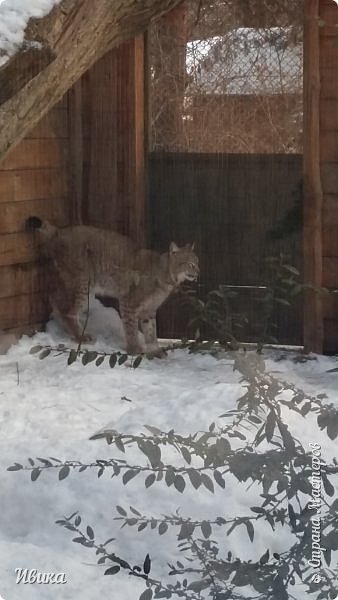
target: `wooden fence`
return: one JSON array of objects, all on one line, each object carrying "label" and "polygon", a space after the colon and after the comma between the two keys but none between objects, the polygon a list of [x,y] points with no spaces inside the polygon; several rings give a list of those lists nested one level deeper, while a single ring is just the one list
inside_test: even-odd
[{"label": "wooden fence", "polygon": [[[287,155],[201,154],[162,154],[152,153],[149,158],[148,176],[149,184],[148,238],[151,246],[164,252],[172,240],[180,244],[195,241],[201,265],[200,289],[205,291],[216,288],[220,284],[239,286],[237,308],[246,311],[252,320],[254,312],[252,295],[256,287],[267,284],[266,258],[283,252],[290,264],[302,270],[301,222],[298,231],[280,240],[271,240],[268,233],[280,224],[289,211],[297,212],[297,207],[301,210],[302,156],[293,154]],[[276,337],[283,343],[302,344],[302,303],[299,299],[291,309],[283,307],[275,311],[274,319],[278,326]],[[166,337],[174,337],[184,334],[182,321],[175,319],[170,303],[160,312],[160,334]],[[253,332],[248,328],[242,332],[244,337],[253,338]]]}]

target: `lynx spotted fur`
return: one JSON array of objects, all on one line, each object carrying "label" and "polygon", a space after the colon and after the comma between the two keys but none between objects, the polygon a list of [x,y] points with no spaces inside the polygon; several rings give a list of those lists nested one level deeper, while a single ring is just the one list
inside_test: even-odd
[{"label": "lynx spotted fur", "polygon": [[[56,228],[46,221],[42,222],[38,217],[30,217],[26,222],[26,227],[41,239],[41,253],[52,261],[49,298],[54,314],[62,323],[69,334],[77,340],[90,341],[90,336],[83,335],[83,325],[81,321],[81,314],[86,309],[89,297],[99,293],[114,297],[119,301],[120,313],[124,328],[128,353],[134,354],[146,351],[154,351],[158,346],[156,327],[156,311],[178,285],[186,280],[192,281],[197,279],[199,273],[198,258],[190,245],[179,248],[175,243],[171,243],[168,253],[161,254],[145,249],[140,249],[128,238],[112,231],[81,225],[60,229]],[[145,346],[140,345],[138,331],[143,333]]]}]

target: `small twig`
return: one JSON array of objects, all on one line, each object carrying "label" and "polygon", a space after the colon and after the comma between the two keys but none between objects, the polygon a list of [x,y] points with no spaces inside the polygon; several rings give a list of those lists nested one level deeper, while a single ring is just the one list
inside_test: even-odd
[{"label": "small twig", "polygon": [[81,347],[86,329],[88,324],[89,317],[89,313],[90,293],[90,276],[88,277],[87,296],[87,302],[86,315],[81,335],[80,340],[78,344],[76,352],[77,356],[79,356],[81,349]]}]

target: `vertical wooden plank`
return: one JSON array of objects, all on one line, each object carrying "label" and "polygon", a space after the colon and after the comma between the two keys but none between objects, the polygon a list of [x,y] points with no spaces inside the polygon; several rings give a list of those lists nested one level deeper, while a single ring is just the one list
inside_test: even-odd
[{"label": "vertical wooden plank", "polygon": [[100,227],[110,228],[120,233],[128,235],[140,244],[144,243],[145,162],[144,157],[144,37],[140,35],[111,50],[92,67],[82,79],[82,106],[83,146],[78,150],[76,134],[74,137],[75,163],[80,162],[82,152],[83,172],[79,172],[79,177],[82,181],[82,191],[77,193],[82,196],[83,222]]},{"label": "vertical wooden plank", "polygon": [[70,220],[72,224],[81,224],[83,221],[82,200],[83,194],[83,138],[82,115],[83,106],[82,99],[82,79],[80,78],[68,92],[69,128],[69,177],[70,197],[72,200],[69,207],[70,211]]},{"label": "vertical wooden plank", "polygon": [[131,146],[129,171],[130,169],[129,179],[131,186],[131,201],[129,205],[129,233],[131,237],[141,245],[144,245],[145,239],[145,179],[144,175],[145,165],[145,123],[144,118],[145,114],[144,87],[145,82],[144,59],[144,35],[139,35],[134,40],[131,61],[132,59],[132,93],[130,94],[131,108],[131,117],[130,121],[131,131]]},{"label": "vertical wooden plank", "polygon": [[[319,122],[320,90],[320,65],[319,22],[319,0],[306,0],[305,5],[304,38],[304,157],[303,170],[304,192],[304,277],[305,283],[317,288],[322,287],[322,205],[323,199],[320,168],[320,129]],[[307,289],[304,295],[304,347],[306,351],[323,352],[323,312],[321,295],[313,289]]]}]

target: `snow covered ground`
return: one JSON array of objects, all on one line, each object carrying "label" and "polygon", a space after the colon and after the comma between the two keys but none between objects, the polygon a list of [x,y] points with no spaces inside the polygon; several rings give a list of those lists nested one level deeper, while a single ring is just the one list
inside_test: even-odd
[{"label": "snow covered ground", "polygon": [[[188,485],[183,494],[161,482],[146,490],[143,475],[123,487],[120,478],[112,478],[106,472],[99,480],[93,471],[72,474],[60,483],[55,472],[45,471],[34,484],[27,472],[7,472],[7,467],[15,462],[27,464],[27,458],[54,456],[62,460],[80,459],[84,462],[113,456],[120,458],[125,457],[103,441],[88,441],[91,435],[108,425],[122,432],[146,432],[144,425],[153,425],[164,431],[174,428],[178,434],[204,430],[226,410],[233,408],[243,388],[229,358],[215,359],[209,356],[191,355],[181,349],[170,353],[166,359],[144,360],[136,370],[126,364],[112,369],[105,363],[97,368],[93,362],[85,367],[76,362],[67,368],[65,355],[40,360],[27,352],[35,344],[67,342],[54,322],[50,322],[47,333],[39,333],[32,339],[25,337],[5,355],[0,358],[0,595],[6,600],[71,600],[94,600],[107,597],[117,600],[136,600],[144,588],[144,584],[122,572],[113,577],[103,577],[103,566],[97,566],[95,552],[72,542],[72,533],[54,524],[55,520],[79,510],[84,523],[93,526],[98,543],[110,537],[118,538],[118,553],[133,564],[141,564],[147,552],[153,561],[152,576],[169,580],[167,562],[181,558],[176,549],[175,529],[171,529],[162,536],[149,528],[137,534],[131,526],[119,531],[119,523],[111,519],[117,514],[114,506],[134,507],[143,513],[155,516],[172,513],[179,507],[182,515],[199,519],[230,515],[249,514],[249,507],[257,504],[257,488],[226,479],[226,489],[217,488],[214,495],[204,488],[196,491]],[[286,359],[279,361],[280,351],[267,355],[267,366],[277,377],[288,378],[311,394],[326,392],[329,402],[337,402],[338,373],[325,372],[337,366],[336,358],[318,357],[302,364],[295,364],[290,353]],[[287,549],[290,535],[285,527],[274,533],[262,524],[252,544],[241,527],[228,536],[220,529],[223,551],[231,550],[244,559],[257,559],[269,546],[271,553]],[[335,443],[316,427],[310,416],[305,419],[293,414],[288,426],[306,448],[311,441],[321,444],[323,457],[331,461],[336,452]],[[111,309],[99,309],[93,311],[91,327],[102,328],[95,348],[112,351],[114,344],[109,332],[114,327],[115,348],[121,332]],[[15,568],[34,569],[40,572],[65,573],[67,583],[63,585],[16,584]],[[167,459],[178,465],[185,462],[173,451],[168,451]],[[141,456],[132,449],[127,456],[135,465]]]},{"label": "snow covered ground", "polygon": [[24,39],[24,32],[30,18],[41,18],[48,14],[52,8],[60,2],[60,0],[0,0],[0,67],[8,60],[11,55],[15,53],[22,43]]}]

